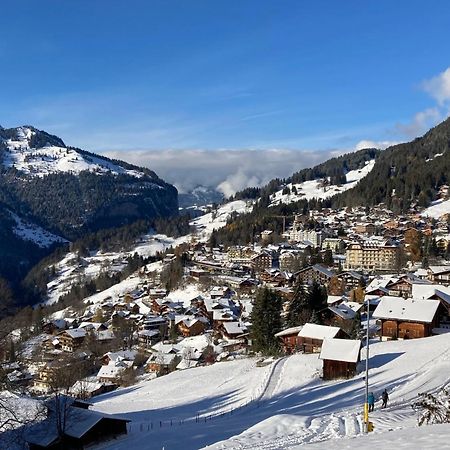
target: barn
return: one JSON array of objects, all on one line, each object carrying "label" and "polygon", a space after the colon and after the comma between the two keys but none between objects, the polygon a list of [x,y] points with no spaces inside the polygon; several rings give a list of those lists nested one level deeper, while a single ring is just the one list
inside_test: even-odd
[{"label": "barn", "polygon": [[330,380],[340,378],[352,378],[356,373],[357,365],[360,359],[360,353],[361,343],[359,340],[355,340],[328,338],[323,341],[320,357],[323,361],[323,380]]}]

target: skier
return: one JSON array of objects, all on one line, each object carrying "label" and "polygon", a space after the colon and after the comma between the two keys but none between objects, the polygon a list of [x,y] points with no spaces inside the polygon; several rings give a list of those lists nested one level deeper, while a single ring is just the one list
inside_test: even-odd
[{"label": "skier", "polygon": [[387,407],[387,403],[389,399],[389,396],[386,389],[385,389],[382,394],[381,399],[382,397],[382,408],[386,408]]},{"label": "skier", "polygon": [[369,412],[372,412],[374,409],[375,398],[373,392],[370,392],[368,395],[368,400]]}]

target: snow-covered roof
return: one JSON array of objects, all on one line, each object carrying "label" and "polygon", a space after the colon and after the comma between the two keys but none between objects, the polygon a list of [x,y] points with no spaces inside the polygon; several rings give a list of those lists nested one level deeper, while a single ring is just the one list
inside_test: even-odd
[{"label": "snow-covered roof", "polygon": [[[80,439],[94,426],[103,419],[123,420],[127,422],[131,420],[121,418],[115,415],[114,416],[95,411],[70,406],[67,410],[65,420],[66,425],[64,430],[64,434],[73,438]],[[29,429],[26,435],[26,441],[46,448],[58,438],[58,434],[56,425],[55,414],[53,416],[37,424]]]},{"label": "snow-covered roof", "polygon": [[438,300],[424,300],[404,299],[400,297],[382,297],[380,302],[373,314],[373,318],[384,319],[393,319],[428,323],[432,322],[440,303]]},{"label": "snow-covered roof", "polygon": [[347,301],[342,303],[337,306],[330,306],[329,309],[335,314],[343,319],[353,319],[356,315],[357,312],[364,306],[360,303]]},{"label": "snow-covered roof", "polygon": [[332,338],[326,338],[323,342],[320,355],[320,359],[324,359],[336,361],[355,362],[359,361],[359,354],[361,346],[361,342],[358,340],[336,339]]},{"label": "snow-covered roof", "polygon": [[62,332],[67,334],[74,339],[79,338],[85,337],[86,335],[86,330],[82,328],[79,328],[75,329],[69,329]]},{"label": "snow-covered roof", "polygon": [[296,327],[291,327],[281,331],[275,334],[275,337],[280,337],[295,334],[296,336],[300,332],[303,327],[302,326],[298,326]]},{"label": "snow-covered roof", "polygon": [[327,338],[333,338],[336,336],[340,329],[339,327],[326,326],[310,323],[306,323],[298,334],[299,337],[303,337],[316,339],[323,340]]},{"label": "snow-covered roof", "polygon": [[444,265],[442,266],[429,266],[429,271],[434,274],[436,275],[437,274],[448,272],[450,271],[450,265]]},{"label": "snow-covered roof", "polygon": [[241,334],[247,332],[247,327],[242,323],[235,321],[231,321],[233,322],[224,322],[224,324],[223,325],[227,334]]}]

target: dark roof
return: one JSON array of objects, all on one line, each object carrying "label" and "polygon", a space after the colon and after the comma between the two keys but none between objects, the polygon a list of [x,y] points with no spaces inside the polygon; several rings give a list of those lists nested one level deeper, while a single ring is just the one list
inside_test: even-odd
[{"label": "dark roof", "polygon": [[[77,407],[72,403],[69,407],[67,403],[64,403],[65,406],[61,406],[61,409],[67,407],[66,418],[66,425],[63,434],[72,438],[80,439],[98,423],[103,420],[117,420],[125,422],[130,422],[130,420],[124,418]],[[26,434],[25,438],[28,443],[34,444],[43,447],[47,447],[59,439],[57,426],[55,408],[49,412],[49,414],[47,418],[29,429]]]}]

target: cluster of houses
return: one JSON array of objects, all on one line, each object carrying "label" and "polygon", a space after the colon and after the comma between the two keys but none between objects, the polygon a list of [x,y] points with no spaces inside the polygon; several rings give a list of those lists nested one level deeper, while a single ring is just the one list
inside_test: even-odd
[{"label": "cluster of houses", "polygon": [[[450,266],[445,260],[425,268],[415,265],[399,267],[399,252],[409,252],[405,234],[412,229],[424,236],[432,237],[442,253],[447,252],[448,229],[446,218],[436,223],[416,215],[396,216],[382,208],[355,208],[349,209],[312,211],[306,216],[297,215],[292,226],[276,243],[270,230],[263,233],[258,244],[210,249],[206,244],[193,241],[187,250],[189,256],[183,279],[184,284],[200,287],[193,295],[168,293],[160,281],[160,270],[156,273],[146,266],[139,269],[133,289],[120,295],[107,295],[79,312],[69,312],[62,318],[48,320],[42,325],[43,337],[38,358],[33,357],[34,371],[25,370],[19,365],[11,365],[5,370],[13,382],[31,385],[38,393],[47,391],[53,373],[60,368],[61,355],[69,354],[78,359],[87,361],[94,368],[89,377],[71,387],[74,394],[85,398],[114,388],[122,383],[124,375],[141,367],[144,371],[159,375],[215,362],[235,352],[245,352],[251,345],[251,314],[256,290],[261,286],[270,287],[282,296],[286,312],[294,294],[294,286],[300,282],[307,289],[314,283],[326,286],[328,292],[327,307],[320,313],[321,325],[309,324],[284,330],[276,335],[285,352],[319,352],[324,362],[324,378],[353,376],[360,353],[355,351],[359,339],[349,338],[352,325],[368,307],[372,318],[370,333],[384,339],[412,339],[450,331]],[[161,263],[170,264],[176,256],[169,253]]]}]

